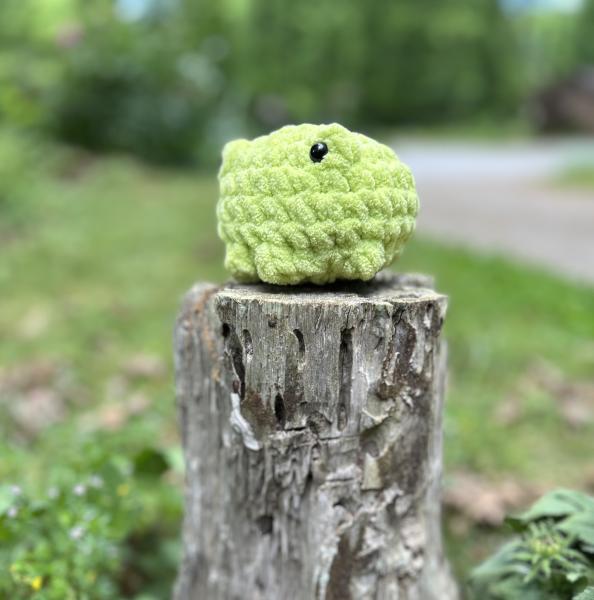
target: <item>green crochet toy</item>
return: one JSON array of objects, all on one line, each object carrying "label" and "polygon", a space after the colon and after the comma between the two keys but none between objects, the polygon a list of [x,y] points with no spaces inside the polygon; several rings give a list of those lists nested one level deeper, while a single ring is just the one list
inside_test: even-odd
[{"label": "green crochet toy", "polygon": [[243,139],[230,142],[223,148],[223,162],[219,173],[220,199],[217,207],[219,235],[226,244],[225,267],[241,282],[261,281],[283,285],[305,283],[325,284],[341,279],[369,280],[397,256],[413,232],[418,208],[418,199],[411,171],[396,156],[390,148],[358,133],[351,132],[339,124],[321,125],[304,124],[285,127],[249,142]]}]

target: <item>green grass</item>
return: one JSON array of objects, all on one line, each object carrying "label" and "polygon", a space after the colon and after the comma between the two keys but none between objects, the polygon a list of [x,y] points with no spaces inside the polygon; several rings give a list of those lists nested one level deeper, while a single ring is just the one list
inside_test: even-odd
[{"label": "green grass", "polygon": [[592,163],[583,162],[570,165],[563,170],[558,176],[556,180],[560,185],[589,188],[594,188],[594,164]]},{"label": "green grass", "polygon": [[[535,362],[543,361],[561,370],[571,379],[591,378],[594,359],[594,290],[561,281],[544,273],[514,265],[501,259],[484,257],[418,240],[408,250],[399,268],[419,270],[435,274],[439,289],[449,294],[451,303],[445,332],[450,344],[451,387],[448,399],[446,453],[449,466],[463,467],[494,475],[506,471],[537,480],[546,473],[547,479],[572,484],[578,482],[583,469],[590,462],[592,449],[591,430],[578,435],[557,418],[553,399],[535,390],[529,393],[516,389]],[[512,393],[527,406],[528,417],[512,427],[497,425],[492,416],[493,408]]]},{"label": "green grass", "polygon": [[[109,436],[114,448],[139,449],[149,444],[170,448],[179,444],[175,418],[171,361],[171,330],[182,294],[197,280],[223,280],[223,250],[215,231],[216,182],[212,176],[147,168],[125,159],[96,160],[72,170],[73,155],[65,155],[43,177],[29,208],[30,222],[22,234],[2,242],[0,266],[0,363],[6,369],[41,359],[59,362],[67,373],[72,394],[67,420],[43,430],[36,439],[22,439],[8,419],[0,430],[0,479],[43,490],[55,470],[75,456],[88,438],[88,417],[108,401],[107,386],[130,356],[141,352],[159,355],[168,365],[167,376],[131,384],[127,393],[142,391],[150,400],[151,406]],[[528,482],[582,487],[585,470],[592,464],[593,426],[571,429],[559,416],[552,393],[525,383],[535,362],[553,365],[569,380],[592,380],[594,357],[594,289],[568,283],[538,271],[433,243],[418,236],[395,269],[434,274],[438,288],[451,296],[445,332],[450,344],[450,381],[445,428],[447,470],[466,469],[493,477],[509,474]],[[478,527],[463,535],[448,526],[450,550],[459,575],[501,537]],[[511,395],[523,406],[522,417],[512,424],[502,425],[493,417],[496,406]],[[162,532],[167,540],[174,540],[182,502],[173,482],[165,480],[162,489],[171,491],[171,525]],[[45,315],[46,325],[33,335],[22,333],[27,319],[38,313]]]}]

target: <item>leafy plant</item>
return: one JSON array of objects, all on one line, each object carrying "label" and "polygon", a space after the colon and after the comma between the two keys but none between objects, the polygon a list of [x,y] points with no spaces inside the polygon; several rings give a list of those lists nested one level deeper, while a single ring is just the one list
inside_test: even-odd
[{"label": "leafy plant", "polygon": [[529,600],[587,600],[594,591],[594,531],[594,499],[582,493],[560,489],[547,494],[521,515],[508,519],[508,523],[520,535],[504,546],[494,555],[473,571],[470,582],[471,597],[493,600],[514,600],[518,598]]},{"label": "leafy plant", "polygon": [[148,447],[133,457],[111,456],[101,452],[85,457],[91,472],[82,475],[76,468],[65,469],[60,476],[60,482],[39,496],[30,496],[17,486],[3,485],[0,489],[0,597],[14,599],[37,598],[45,600],[59,600],[110,599],[123,596],[121,588],[131,587],[125,582],[125,569],[130,557],[152,518],[146,506],[148,492],[145,486],[150,485],[168,468],[168,462],[162,452]]},{"label": "leafy plant", "polygon": [[576,597],[575,598],[574,600],[594,600],[594,586],[590,586]]}]

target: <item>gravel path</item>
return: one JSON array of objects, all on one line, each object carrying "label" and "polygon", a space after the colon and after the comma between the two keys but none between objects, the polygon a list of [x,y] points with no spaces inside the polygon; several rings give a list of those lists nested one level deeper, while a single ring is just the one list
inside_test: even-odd
[{"label": "gravel path", "polygon": [[550,181],[565,165],[578,160],[587,160],[594,163],[594,138],[575,140],[560,140],[537,143],[530,142],[490,145],[428,141],[403,141],[393,144],[399,156],[413,169],[418,185],[421,203],[418,231],[434,238],[509,256],[547,268],[567,277],[594,283],[594,189],[559,187]]}]

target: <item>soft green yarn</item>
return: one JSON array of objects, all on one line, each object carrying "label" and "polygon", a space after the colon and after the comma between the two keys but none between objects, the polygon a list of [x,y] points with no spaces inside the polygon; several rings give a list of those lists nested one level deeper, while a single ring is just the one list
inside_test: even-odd
[{"label": "soft green yarn", "polygon": [[[228,143],[223,150],[223,162],[219,173],[220,199],[217,207],[219,235],[226,244],[225,266],[237,280],[244,282],[262,281],[284,285],[308,282],[324,284],[340,279],[369,280],[397,256],[413,232],[418,208],[418,199],[411,171],[401,162],[390,148],[358,133],[351,132],[339,124],[319,125],[303,124],[287,126],[252,141],[238,140]],[[329,151],[320,162],[312,162],[309,149],[317,142],[325,142]]]}]

